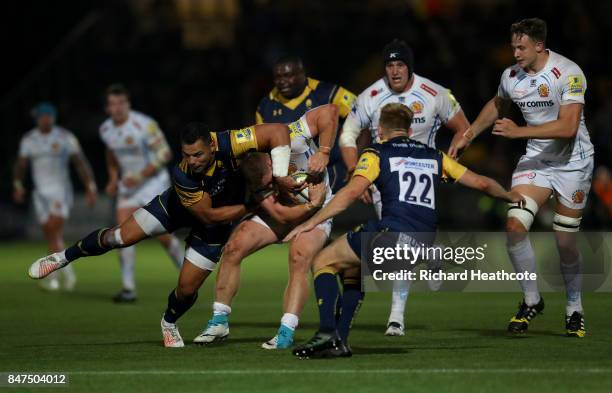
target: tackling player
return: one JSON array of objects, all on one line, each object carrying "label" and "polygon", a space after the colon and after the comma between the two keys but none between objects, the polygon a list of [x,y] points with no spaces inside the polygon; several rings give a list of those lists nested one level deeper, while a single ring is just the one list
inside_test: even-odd
[{"label": "tackling player", "polygon": [[214,269],[235,222],[245,215],[247,210],[244,204],[244,181],[238,172],[240,157],[251,150],[270,151],[275,181],[286,188],[295,186],[294,181],[287,177],[290,154],[288,127],[282,124],[266,124],[234,130],[213,133],[200,123],[191,123],[181,132],[182,161],[173,168],[172,180],[173,186],[154,198],[145,206],[137,210],[125,221],[116,227],[97,229],[67,249],[41,258],[32,264],[28,273],[34,279],[42,278],[82,257],[101,255],[113,249],[128,247],[146,238],[172,232],[184,226],[191,229],[186,241],[187,247],[177,286],[168,296],[168,305],[161,322],[162,332],[165,347],[183,347],[184,344],[175,322],[196,302],[198,289]]},{"label": "tackling player", "polygon": [[[311,201],[303,205],[288,207],[279,202],[279,196],[270,189],[272,179],[271,172],[265,159],[253,157],[245,170],[247,179],[253,179],[251,189],[256,190],[257,200],[260,207],[255,216],[240,223],[232,234],[225,247],[219,272],[217,278],[215,300],[213,307],[213,315],[207,326],[194,342],[205,344],[221,339],[225,339],[229,334],[229,317],[232,301],[238,290],[240,277],[240,268],[242,260],[256,251],[283,238],[294,226],[307,218],[332,196],[325,164],[327,153],[317,149],[312,139],[319,137],[320,143],[331,147],[334,142],[338,119],[338,112],[335,105],[327,104],[309,111],[297,121],[289,124],[291,143],[291,157],[289,167],[289,174],[301,171],[310,173],[311,177],[318,177],[324,186],[324,191],[320,201],[311,194]],[[323,248],[330,235],[332,222],[328,220],[303,237],[300,242],[292,242],[289,247],[289,280],[284,294],[283,313],[277,333],[272,339],[262,344],[263,349],[281,349],[290,347],[293,343],[294,332],[299,322],[299,317],[309,294],[308,280],[312,259],[317,252]]]},{"label": "tackling player", "polygon": [[[341,119],[345,119],[348,115],[355,98],[354,94],[341,86],[307,77],[301,57],[286,55],[278,59],[273,66],[272,74],[275,87],[271,90],[269,94],[261,99],[256,112],[256,120],[257,124],[273,122],[290,123],[296,121],[308,111],[313,108],[330,103],[336,105]],[[328,153],[326,165],[328,170],[329,180],[332,191],[338,190],[345,184],[346,168],[342,160],[337,140],[334,140],[333,146],[324,144],[315,138],[320,151]]]},{"label": "tackling player", "polygon": [[293,353],[302,358],[351,356],[350,350],[343,339],[338,336],[335,314],[335,305],[339,290],[336,274],[347,269],[360,267],[362,234],[388,232],[435,233],[437,224],[436,201],[435,189],[442,179],[451,178],[457,182],[471,188],[477,189],[497,198],[517,202],[521,200],[520,194],[507,191],[492,179],[475,174],[443,153],[414,140],[410,139],[413,114],[406,106],[398,103],[385,104],[381,111],[379,125],[379,136],[385,142],[373,144],[362,153],[350,182],[333,197],[329,204],[304,223],[295,228],[284,240],[299,240],[318,224],[342,212],[356,200],[374,183],[380,191],[383,203],[381,220],[371,220],[357,230],[349,232],[329,245],[316,255],[313,264],[315,290],[320,317],[320,329],[309,342],[295,349]]},{"label": "tackling player", "polygon": [[[512,190],[521,193],[527,202],[525,206],[510,205],[506,226],[508,237],[508,253],[515,270],[536,273],[536,262],[528,232],[540,207],[553,195],[556,201],[553,226],[560,258],[560,265],[567,291],[567,300],[565,316],[567,336],[582,337],[586,334],[581,296],[581,280],[582,258],[576,244],[575,234],[579,231],[582,214],[591,185],[594,149],[585,124],[584,109],[587,82],[584,74],[577,64],[563,56],[546,48],[547,25],[544,20],[532,18],[513,23],[510,29],[511,43],[516,64],[507,68],[502,75],[497,95],[486,104],[468,131],[450,147],[449,153],[454,154],[467,146],[478,135],[493,124],[493,134],[512,139],[519,138],[528,140],[526,152],[520,159],[512,176]],[[524,298],[507,328],[512,333],[527,332],[530,321],[543,310],[544,304],[535,280],[521,281]],[[512,120],[505,118],[499,119],[499,106],[505,100],[511,100],[520,108],[527,125],[519,128]]]},{"label": "tackling player", "polygon": [[[32,111],[37,126],[22,137],[20,144],[18,158],[14,167],[13,180],[13,198],[16,203],[24,203],[26,191],[23,182],[28,165],[31,163],[34,188],[32,193],[35,212],[47,242],[49,252],[53,253],[64,249],[63,228],[73,202],[73,190],[70,178],[68,162],[73,164],[86,190],[85,196],[88,207],[93,207],[97,198],[97,189],[91,168],[75,136],[69,131],[55,124],[57,113],[55,108],[51,103],[41,102]],[[70,290],[74,287],[76,280],[73,268],[64,270],[64,288]],[[42,287],[51,290],[60,289],[60,283],[56,273]]]},{"label": "tackling player", "polygon": [[[173,156],[161,129],[152,118],[131,109],[129,93],[122,85],[115,84],[108,87],[105,95],[107,112],[110,117],[100,127],[99,134],[106,147],[107,168],[109,180],[105,190],[108,195],[117,196],[116,217],[117,223],[122,223],[138,209],[146,204],[156,195],[160,194],[170,186],[170,177],[165,166]],[[118,249],[122,280],[122,290],[113,297],[114,302],[135,302],[137,295],[134,275],[135,263],[135,246]],[[171,234],[162,234],[158,239],[176,266],[180,268],[185,254],[180,240]]]},{"label": "tackling player", "polygon": [[[363,91],[357,98],[351,112],[345,121],[339,141],[344,161],[349,171],[353,171],[357,163],[357,140],[362,129],[370,130],[372,142],[380,142],[377,130],[382,107],[388,103],[399,103],[411,109],[414,115],[411,138],[424,144],[434,148],[437,131],[443,124],[454,133],[454,140],[462,135],[468,128],[469,124],[458,102],[448,89],[414,72],[414,58],[412,50],[405,42],[396,39],[386,45],[383,50],[383,58],[385,75]],[[404,315],[410,281],[396,281],[392,297],[392,304],[385,334],[395,336],[404,335]],[[381,217],[382,204],[379,193],[374,187],[372,197],[378,217]],[[363,196],[369,199],[369,192]]]}]

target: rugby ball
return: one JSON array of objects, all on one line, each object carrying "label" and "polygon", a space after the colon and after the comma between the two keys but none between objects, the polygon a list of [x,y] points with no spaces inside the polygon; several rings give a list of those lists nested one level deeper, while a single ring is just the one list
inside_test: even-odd
[{"label": "rugby ball", "polygon": [[[295,191],[294,194],[295,198],[301,203],[306,203],[310,201],[309,197],[308,188],[304,188],[303,190],[299,191]],[[291,177],[299,184],[305,183],[308,177],[308,173],[303,171],[298,171],[291,174]]]}]

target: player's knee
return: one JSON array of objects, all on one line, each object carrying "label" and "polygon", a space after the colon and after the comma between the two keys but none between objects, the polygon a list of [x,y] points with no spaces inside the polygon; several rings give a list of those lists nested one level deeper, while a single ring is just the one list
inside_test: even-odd
[{"label": "player's knee", "polygon": [[190,298],[194,296],[198,291],[199,287],[193,280],[180,280],[176,289],[176,293],[178,298],[185,299]]},{"label": "player's knee", "polygon": [[104,245],[110,248],[119,248],[124,247],[127,245],[124,239],[124,235],[122,233],[120,226],[105,231],[102,236],[102,241]]},{"label": "player's knee", "polygon": [[310,270],[310,266],[312,261],[312,257],[309,253],[305,253],[301,250],[297,249],[291,249],[289,253],[289,257],[290,271],[295,272],[301,272],[306,273]]},{"label": "player's knee", "polygon": [[241,261],[244,256],[244,251],[240,241],[232,239],[232,240],[228,241],[224,247],[223,252],[223,263],[227,264],[240,265]]},{"label": "player's knee", "polygon": [[510,203],[507,216],[506,231],[510,233],[526,232],[529,231],[532,225],[539,208],[537,202],[531,197],[524,195],[524,202],[518,203]]},{"label": "player's knee", "polygon": [[571,217],[559,214],[560,213],[555,213],[553,219],[553,229],[555,232],[572,233],[578,232],[580,227],[582,217]]}]

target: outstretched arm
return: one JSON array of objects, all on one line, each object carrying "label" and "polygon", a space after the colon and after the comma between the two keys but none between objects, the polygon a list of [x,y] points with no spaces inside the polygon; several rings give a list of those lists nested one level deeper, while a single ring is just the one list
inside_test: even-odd
[{"label": "outstretched arm", "polygon": [[305,222],[294,229],[285,237],[284,242],[288,241],[302,233],[313,229],[317,225],[326,220],[339,214],[347,208],[365,192],[371,184],[371,181],[365,177],[359,175],[355,175],[351,179],[348,184],[336,193],[327,206],[326,206]]},{"label": "outstretched arm", "polygon": [[456,159],[460,152],[470,144],[472,140],[476,138],[479,134],[492,125],[499,116],[499,109],[503,105],[504,99],[498,96],[495,96],[485,104],[485,105],[474,122],[472,123],[470,127],[459,136],[456,134],[451,143],[448,153],[449,156]]},{"label": "outstretched arm", "polygon": [[457,180],[457,182],[467,187],[475,189],[485,193],[495,198],[507,201],[508,202],[519,202],[523,200],[523,196],[515,191],[508,191],[504,188],[495,180],[485,176],[479,175],[467,169],[464,174]]}]

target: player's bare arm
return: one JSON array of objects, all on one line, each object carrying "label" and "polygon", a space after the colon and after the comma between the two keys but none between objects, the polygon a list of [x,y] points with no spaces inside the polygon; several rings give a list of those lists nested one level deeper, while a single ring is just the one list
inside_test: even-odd
[{"label": "player's bare arm", "polygon": [[154,134],[149,144],[149,147],[153,153],[153,159],[140,173],[132,174],[131,178],[137,182],[141,182],[146,179],[155,175],[169,163],[172,158],[172,152],[164,136],[161,131],[157,129]]},{"label": "player's bare arm", "polygon": [[[465,114],[463,110],[459,110],[454,116],[445,123],[445,126],[453,132],[453,137],[451,143],[451,148],[455,144],[457,144],[460,139],[463,138],[463,134],[469,129],[470,125]],[[450,147],[449,152],[450,154]]]},{"label": "player's bare arm", "polygon": [[468,169],[457,181],[459,183],[467,187],[472,188],[485,193],[495,198],[514,203],[520,202],[524,199],[522,195],[515,191],[508,191],[499,184],[498,182],[491,178],[474,173]]},{"label": "player's bare arm", "polygon": [[108,180],[107,184],[105,188],[105,192],[111,197],[116,195],[119,181],[119,166],[118,162],[116,158],[110,149],[107,149],[105,154],[107,171],[108,176]]},{"label": "player's bare arm", "polygon": [[280,203],[275,195],[269,195],[260,203],[260,207],[276,221],[282,224],[302,221],[309,217],[322,207],[325,200],[327,190],[325,184],[321,182],[317,184],[312,184],[308,186],[309,196],[311,200],[307,203],[291,206],[287,206]]},{"label": "player's bare arm", "polygon": [[550,122],[547,122],[537,126],[532,126],[518,127],[512,120],[505,118],[497,120],[496,119],[492,134],[512,139],[518,138],[527,139],[563,139],[574,138],[577,134],[580,123],[583,107],[583,103],[572,103],[561,106],[559,112],[558,119]]},{"label": "player's bare arm", "polygon": [[256,136],[259,151],[269,151],[272,158],[273,171],[273,175],[276,179],[277,183],[281,188],[290,190],[299,189],[303,187],[296,183],[292,178],[288,176],[288,168],[291,148],[290,147],[290,132],[287,125],[279,123],[265,123],[254,126],[254,131]]},{"label": "player's bare arm", "polygon": [[329,162],[329,156],[334,144],[336,136],[336,132],[338,125],[338,109],[336,105],[332,104],[326,104],[306,113],[306,120],[310,129],[313,138],[319,135],[319,151],[309,158],[309,171],[312,173],[324,173]]},{"label": "player's bare arm", "polygon": [[13,169],[13,199],[15,202],[20,204],[24,202],[25,198],[26,191],[23,185],[23,183],[28,166],[28,157],[18,157]]},{"label": "player's bare arm", "polygon": [[92,207],[95,203],[97,199],[97,188],[95,180],[91,166],[89,162],[82,152],[79,152],[71,155],[70,159],[75,168],[82,183],[86,191],[86,202],[89,207]]},{"label": "player's bare arm", "polygon": [[372,183],[366,178],[362,176],[357,175],[352,177],[349,183],[338,192],[326,206],[305,222],[294,229],[282,240],[286,242],[296,237],[302,232],[310,231],[319,224],[330,218],[335,216],[345,210],[361,196],[369,187]]},{"label": "player's bare arm", "polygon": [[487,102],[477,117],[467,130],[465,130],[458,138],[456,133],[448,150],[448,154],[451,158],[456,159],[459,153],[464,149],[481,133],[492,125],[498,119],[500,111],[499,110],[505,100],[502,97],[496,96]]},{"label": "player's bare arm", "polygon": [[247,209],[245,205],[237,205],[223,206],[215,208],[212,207],[212,200],[208,193],[203,193],[202,198],[197,202],[189,206],[186,206],[186,209],[199,220],[205,224],[209,225],[211,224],[229,222],[240,219],[247,213]]}]

